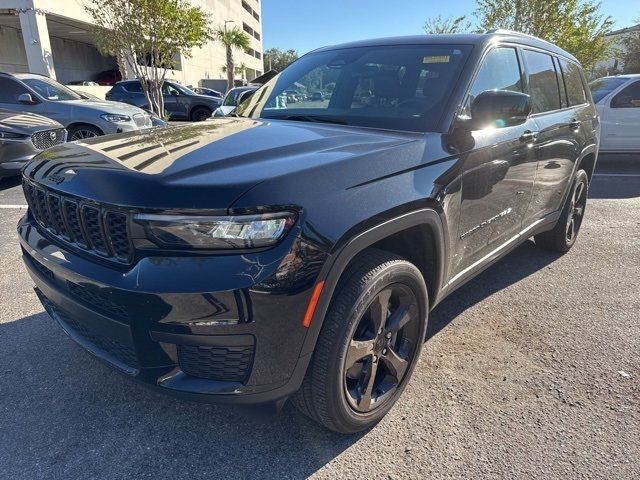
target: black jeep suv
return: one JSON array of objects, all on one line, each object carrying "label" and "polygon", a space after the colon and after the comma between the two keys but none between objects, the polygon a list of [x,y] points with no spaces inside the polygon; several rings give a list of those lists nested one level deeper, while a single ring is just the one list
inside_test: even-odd
[{"label": "black jeep suv", "polygon": [[[367,428],[382,418],[406,387],[424,342],[429,310],[466,281],[533,235],[538,245],[563,252],[571,248],[579,231],[598,150],[598,118],[579,64],[570,54],[544,41],[516,33],[500,31],[477,35],[423,36],[366,41],[319,49],[299,59],[240,105],[234,115],[201,123],[107,136],[59,146],[36,157],[24,170],[24,190],[30,208],[18,227],[25,262],[44,307],[75,341],[120,371],[162,391],[206,401],[243,403],[282,402],[289,396],[304,413],[334,431],[353,432]],[[291,89],[323,92],[323,100],[286,101],[284,92]]]}]

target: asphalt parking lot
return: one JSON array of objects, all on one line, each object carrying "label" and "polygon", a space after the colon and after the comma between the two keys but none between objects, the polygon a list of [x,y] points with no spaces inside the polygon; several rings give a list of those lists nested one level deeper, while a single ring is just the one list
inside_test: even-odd
[{"label": "asphalt parking lot", "polygon": [[585,221],[574,249],[564,256],[542,251],[530,241],[444,301],[430,316],[430,336],[417,369],[401,401],[377,427],[361,435],[346,437],[326,432],[288,406],[278,417],[264,418],[239,408],[196,404],[165,397],[128,382],[74,345],[44,312],[36,298],[20,258],[14,226],[25,209],[18,182],[5,180],[0,183],[0,400],[0,477],[9,479],[168,478],[442,478],[638,478],[640,464],[640,157],[602,157],[591,190]]}]

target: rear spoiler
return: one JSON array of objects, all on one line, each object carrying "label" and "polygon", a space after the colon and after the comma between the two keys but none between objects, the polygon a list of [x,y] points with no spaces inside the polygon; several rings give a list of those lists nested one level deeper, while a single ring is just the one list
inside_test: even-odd
[{"label": "rear spoiler", "polygon": [[248,82],[250,86],[251,85],[262,85],[266,83],[273,78],[279,73],[275,70],[272,69],[259,76]]}]

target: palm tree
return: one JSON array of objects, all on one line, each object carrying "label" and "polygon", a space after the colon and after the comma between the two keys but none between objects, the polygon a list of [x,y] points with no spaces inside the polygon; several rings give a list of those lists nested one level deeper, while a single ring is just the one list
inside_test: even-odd
[{"label": "palm tree", "polygon": [[217,40],[225,46],[226,50],[226,58],[227,86],[228,90],[234,87],[234,68],[233,49],[236,48],[241,49],[245,51],[249,49],[249,36],[237,27],[233,27],[232,29],[227,29],[225,24],[225,27],[215,30],[214,35]]}]

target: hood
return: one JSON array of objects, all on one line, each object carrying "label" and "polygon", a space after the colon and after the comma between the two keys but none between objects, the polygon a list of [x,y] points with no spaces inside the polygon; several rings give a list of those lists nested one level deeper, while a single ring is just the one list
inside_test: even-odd
[{"label": "hood", "polygon": [[51,149],[37,156],[25,170],[25,175],[56,190],[111,204],[162,209],[226,209],[247,190],[264,180],[322,167],[422,139],[424,135],[289,121],[266,121],[232,117],[224,117],[203,122],[93,138],[84,142],[72,142]]},{"label": "hood", "polygon": [[194,94],[196,95],[191,95],[190,97],[211,105],[220,105],[222,99],[218,97],[215,97],[208,95]]},{"label": "hood", "polygon": [[133,115],[146,112],[144,110],[138,107],[121,102],[105,100],[97,100],[84,99],[80,100],[66,100],[58,101],[55,103],[69,105],[75,110],[82,110],[94,112],[97,114],[119,114],[132,116]]},{"label": "hood", "polygon": [[38,131],[63,128],[61,124],[55,121],[45,117],[31,113],[11,111],[10,110],[0,109],[0,130],[13,133],[29,135]]}]

